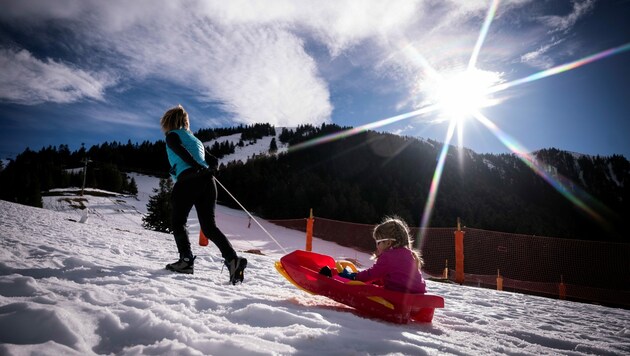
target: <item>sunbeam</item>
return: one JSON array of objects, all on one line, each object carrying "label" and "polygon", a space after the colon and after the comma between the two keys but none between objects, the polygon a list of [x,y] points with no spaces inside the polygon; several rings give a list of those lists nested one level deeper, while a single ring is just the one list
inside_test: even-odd
[{"label": "sunbeam", "polygon": [[500,1],[498,0],[493,0],[493,1],[489,9],[484,22],[473,51],[468,65],[468,70],[471,70],[476,67],[476,63],[482,46],[484,42],[491,24],[496,14],[497,9]]},{"label": "sunbeam", "polygon": [[457,121],[450,121],[449,125],[443,146],[439,156],[432,180],[430,187],[429,192],[421,220],[420,228],[419,245],[423,240],[423,234],[424,228],[428,226],[438,191],[441,178],[446,158],[455,129],[457,125]]},{"label": "sunbeam", "polygon": [[416,49],[411,46],[406,46],[404,51],[413,59],[417,61],[427,74],[428,80],[425,85],[428,89],[428,100],[439,106],[441,114],[449,121],[455,121],[455,129],[457,130],[458,144],[459,149],[463,147],[464,121],[481,108],[495,105],[499,102],[489,97],[488,89],[501,80],[500,76],[495,73],[483,71],[476,68],[477,60],[482,46],[487,36],[491,24],[496,14],[500,0],[493,0],[489,8],[472,53],[466,70],[461,72],[447,73],[438,73]]},{"label": "sunbeam", "polygon": [[535,73],[526,77],[509,82],[497,85],[489,89],[488,93],[494,93],[526,83],[532,82],[541,79],[568,71],[599,60],[607,57],[621,53],[630,49],[630,43],[628,43],[623,45],[600,52],[583,58],[569,63]]},{"label": "sunbeam", "polygon": [[404,46],[402,51],[424,71],[427,80],[423,84],[423,91],[428,89],[428,95],[424,98],[431,103],[419,109],[370,123],[354,128],[307,141],[288,148],[291,152],[340,139],[418,116],[435,112],[448,118],[449,123],[444,143],[438,158],[421,219],[419,241],[422,242],[424,228],[428,227],[435,205],[436,199],[450,144],[456,131],[458,136],[458,147],[463,148],[463,120],[469,117],[473,117],[487,128],[503,144],[531,169],[573,204],[603,226],[607,225],[605,219],[582,199],[585,199],[605,213],[609,213],[604,206],[578,187],[569,182],[566,178],[559,176],[555,178],[540,165],[527,149],[480,112],[483,107],[499,104],[498,100],[492,99],[490,95],[522,84],[531,82],[565,72],[602,59],[630,50],[630,43],[606,50],[569,63],[535,73],[526,77],[505,83],[497,84],[501,79],[498,73],[484,71],[477,69],[477,62],[484,42],[497,12],[500,0],[492,0],[472,53],[466,70],[460,73],[442,73],[435,70],[421,53],[411,45]]},{"label": "sunbeam", "polygon": [[430,79],[438,81],[441,79],[441,75],[433,68],[422,54],[418,52],[418,50],[410,44],[405,46],[403,52],[410,58],[418,63],[422,67],[429,78]]},{"label": "sunbeam", "polygon": [[306,148],[340,139],[373,129],[388,125],[399,121],[426,114],[436,110],[436,105],[430,105],[420,109],[381,120],[343,131],[337,133],[324,136],[314,139],[306,141],[290,147],[288,152],[294,152]]},{"label": "sunbeam", "polygon": [[[477,112],[474,117],[487,128],[509,149],[523,162],[538,175],[541,177],[555,189],[576,206],[601,224],[605,226],[605,221],[602,216],[595,211],[584,202],[571,192],[571,190],[560,181],[552,176],[542,168],[535,158],[531,156],[530,151],[525,148],[515,139],[503,131],[493,122],[481,113]],[[582,192],[583,196],[587,193]]]},{"label": "sunbeam", "polygon": [[[479,109],[484,106],[476,107],[464,104],[471,99],[462,97],[462,101],[458,100],[454,105],[472,112],[471,114],[495,135],[500,141],[532,170],[572,203],[602,225],[607,226],[605,219],[581,199],[576,196],[566,185],[546,172],[519,142],[504,132],[490,120],[479,112]],[[482,91],[485,96],[519,85],[571,70],[607,57],[621,53],[630,49],[630,43],[603,51],[569,63],[536,73],[529,76],[506,83],[493,86]],[[462,148],[463,121],[456,117],[450,121],[445,142],[436,167],[421,221],[420,238],[421,242],[423,228],[428,226],[430,217],[433,210],[446,155],[454,130],[458,129],[458,146]],[[475,70],[477,60],[480,50],[496,12],[499,1],[494,0],[488,12],[478,39],[470,59],[466,73]],[[443,81],[441,75],[433,70],[424,57],[416,52],[415,56],[420,59],[419,63],[435,78]],[[590,201],[597,203],[592,197],[578,188],[574,187],[579,193]],[[602,204],[598,204],[605,210]]]}]

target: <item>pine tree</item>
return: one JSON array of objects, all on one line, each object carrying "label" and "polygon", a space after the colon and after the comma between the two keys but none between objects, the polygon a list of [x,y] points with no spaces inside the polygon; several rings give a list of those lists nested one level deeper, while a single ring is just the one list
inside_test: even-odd
[{"label": "pine tree", "polygon": [[172,232],[170,220],[172,208],[171,203],[171,194],[173,186],[173,183],[170,178],[165,179],[160,179],[159,188],[154,188],[152,192],[157,193],[150,197],[147,206],[148,214],[142,218],[144,228],[156,231],[170,233]]},{"label": "pine tree", "polygon": [[278,150],[278,149],[275,137],[273,137],[270,143],[269,152],[271,154],[275,154]]},{"label": "pine tree", "polygon": [[131,177],[131,178],[128,185],[127,190],[128,193],[135,196],[136,195],[138,194],[138,189],[137,184],[134,177]]}]

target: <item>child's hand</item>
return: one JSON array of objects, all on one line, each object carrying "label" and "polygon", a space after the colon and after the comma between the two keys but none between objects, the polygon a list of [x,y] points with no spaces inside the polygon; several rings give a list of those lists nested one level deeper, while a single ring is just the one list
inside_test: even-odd
[{"label": "child's hand", "polygon": [[344,268],[343,271],[338,274],[341,277],[348,279],[354,280],[356,277],[356,273],[351,272],[346,268]]}]

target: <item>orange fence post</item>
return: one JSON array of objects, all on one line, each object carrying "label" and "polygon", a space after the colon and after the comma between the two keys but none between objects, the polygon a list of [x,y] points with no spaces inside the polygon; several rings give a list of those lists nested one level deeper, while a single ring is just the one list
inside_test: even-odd
[{"label": "orange fence post", "polygon": [[199,245],[202,246],[207,246],[209,242],[207,238],[204,234],[202,230],[200,230],[199,235]]},{"label": "orange fence post", "polygon": [[308,219],[307,218],[306,235],[306,251],[312,251],[313,228],[314,222],[313,211],[311,207],[310,211],[310,215]]},{"label": "orange fence post", "polygon": [[500,270],[497,270],[497,277],[496,282],[498,292],[503,290],[503,278],[500,274]]},{"label": "orange fence post", "polygon": [[565,300],[566,298],[566,286],[563,281],[563,275],[561,275],[561,281],[559,285],[559,297],[561,300]]},{"label": "orange fence post", "polygon": [[464,239],[464,233],[461,229],[460,219],[458,217],[457,224],[457,231],[455,231],[455,246],[456,268],[456,275],[455,279],[457,283],[463,284],[465,279],[464,272],[464,247],[463,243]]}]

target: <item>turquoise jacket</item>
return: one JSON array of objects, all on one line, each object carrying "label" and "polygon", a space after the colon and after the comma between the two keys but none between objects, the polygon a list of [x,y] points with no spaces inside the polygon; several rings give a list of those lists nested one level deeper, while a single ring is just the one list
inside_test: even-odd
[{"label": "turquoise jacket", "polygon": [[[209,167],[205,160],[205,148],[202,142],[193,135],[189,130],[183,129],[177,129],[167,132],[167,135],[171,133],[175,133],[179,136],[183,148],[191,155],[194,160],[202,166]],[[170,173],[174,181],[176,181],[180,174],[187,169],[193,167],[188,163],[167,144],[166,144],[168,159],[171,167]]]}]

